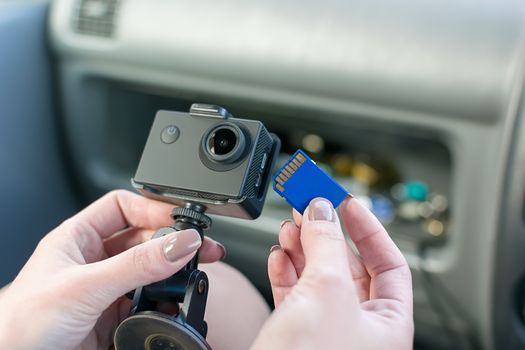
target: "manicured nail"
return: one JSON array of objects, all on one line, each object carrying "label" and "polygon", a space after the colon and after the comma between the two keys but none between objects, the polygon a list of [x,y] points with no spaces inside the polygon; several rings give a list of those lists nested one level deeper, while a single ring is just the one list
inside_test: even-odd
[{"label": "manicured nail", "polygon": [[292,222],[292,220],[290,219],[285,219],[287,220],[283,220],[280,225],[280,229],[281,228],[285,225],[290,222]]},{"label": "manicured nail", "polygon": [[313,221],[334,221],[335,216],[335,212],[331,203],[323,198],[318,198],[311,201],[309,207],[309,219]]},{"label": "manicured nail", "polygon": [[275,251],[277,250],[281,250],[282,248],[281,249],[280,245],[273,245],[270,249],[270,254]]},{"label": "manicured nail", "polygon": [[183,230],[169,235],[173,237],[171,237],[166,240],[164,244],[164,253],[167,260],[171,262],[174,262],[196,251],[201,245],[201,239],[197,231],[189,229],[191,230]]},{"label": "manicured nail", "polygon": [[227,256],[227,252],[225,246],[218,242],[216,242],[217,246],[222,250],[222,254],[220,259],[221,261],[225,260],[226,256]]}]

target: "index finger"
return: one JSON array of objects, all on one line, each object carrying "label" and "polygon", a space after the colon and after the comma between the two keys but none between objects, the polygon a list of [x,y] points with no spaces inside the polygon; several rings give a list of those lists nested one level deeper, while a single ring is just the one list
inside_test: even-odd
[{"label": "index finger", "polygon": [[[155,230],[138,228],[130,228],[110,237],[104,241],[104,249],[109,257],[119,254],[135,246],[145,242],[151,240]],[[226,255],[226,251],[224,246],[218,242],[208,237],[204,237],[201,247],[199,249],[199,263],[210,263],[224,259]]]},{"label": "index finger", "polygon": [[397,300],[405,304],[412,305],[412,290],[410,270],[406,260],[385,229],[375,216],[357,200],[348,198],[341,205],[341,213],[344,223],[351,238],[355,244],[362,258],[364,264],[371,277],[370,294],[370,299],[388,299]]},{"label": "index finger", "polygon": [[295,223],[297,227],[301,227],[302,223],[302,214],[297,211],[296,209],[292,209],[292,216]]},{"label": "index finger", "polygon": [[119,231],[129,227],[134,227],[148,229],[157,229],[163,226],[170,226],[173,222],[171,216],[172,204],[151,200],[141,196],[125,190],[116,190],[105,195],[74,216],[70,220],[74,223],[78,223],[82,225],[86,225],[96,231],[101,238],[106,238]]}]

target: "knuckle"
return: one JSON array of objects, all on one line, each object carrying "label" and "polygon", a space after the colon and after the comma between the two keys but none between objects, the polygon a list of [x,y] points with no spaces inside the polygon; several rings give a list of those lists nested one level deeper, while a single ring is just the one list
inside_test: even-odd
[{"label": "knuckle", "polygon": [[322,239],[326,239],[343,242],[345,239],[344,235],[341,229],[337,224],[328,222],[320,222],[312,225],[308,228],[309,234],[317,236]]},{"label": "knuckle", "polygon": [[65,221],[63,225],[64,229],[63,231],[65,231],[64,234],[74,236],[83,234],[86,230],[87,228],[85,224],[81,221],[79,220],[69,219]]},{"label": "knuckle", "polygon": [[36,251],[45,250],[51,245],[54,239],[53,234],[53,232],[50,233],[41,238],[37,245],[36,250]]},{"label": "knuckle", "polygon": [[64,228],[56,231],[61,235],[60,239],[65,239],[76,242],[82,246],[87,246],[87,244],[93,236],[94,228],[88,223],[81,220],[69,219],[64,223]]},{"label": "knuckle", "polygon": [[351,285],[350,286],[349,276],[343,273],[339,272],[334,269],[326,268],[313,270],[312,272],[313,276],[312,277],[315,282],[317,289],[321,291],[327,291],[331,293],[335,290],[341,291],[345,290],[350,289]]},{"label": "knuckle", "polygon": [[111,202],[115,202],[121,204],[125,204],[124,205],[128,203],[130,198],[133,194],[130,192],[126,190],[120,189],[110,191],[103,197]]},{"label": "knuckle", "polygon": [[118,197],[116,198],[123,197],[127,196],[130,192],[126,190],[120,189],[116,189],[109,192],[108,192],[106,196],[113,197]]},{"label": "knuckle", "polygon": [[348,276],[343,276],[343,274],[337,272],[331,269],[329,269],[321,274],[319,277],[320,283],[328,287],[331,287],[342,288],[347,284]]},{"label": "knuckle", "polygon": [[161,260],[159,256],[158,250],[148,249],[148,245],[144,244],[135,247],[133,251],[133,265],[136,271],[143,276],[153,279],[161,279],[163,270]]},{"label": "knuckle", "polygon": [[81,234],[85,228],[83,225],[73,218],[68,219],[64,221],[57,227],[42,238],[39,243],[39,246],[47,246],[51,245],[60,240],[66,239],[70,239]]}]

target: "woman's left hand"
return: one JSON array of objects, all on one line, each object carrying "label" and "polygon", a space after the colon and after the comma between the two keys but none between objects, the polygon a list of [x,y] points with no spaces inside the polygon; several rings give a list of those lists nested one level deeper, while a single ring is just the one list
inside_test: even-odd
[{"label": "woman's left hand", "polygon": [[211,262],[221,259],[225,253],[223,246],[206,237],[203,243],[195,230],[178,231],[154,240],[149,240],[156,229],[171,224],[171,205],[150,200],[126,191],[115,191],[108,194],[62,224],[42,239],[31,257],[14,281],[0,296],[0,343],[12,349],[106,349],[111,345],[114,331],[121,320],[127,316],[131,302],[122,295],[134,289],[166,278],[178,271],[192,258],[200,246],[200,262]]}]

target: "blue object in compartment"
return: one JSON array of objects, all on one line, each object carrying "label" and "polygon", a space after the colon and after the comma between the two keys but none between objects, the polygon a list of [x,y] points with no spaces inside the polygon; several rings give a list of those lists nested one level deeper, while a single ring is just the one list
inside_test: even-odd
[{"label": "blue object in compartment", "polygon": [[418,181],[411,181],[406,183],[405,182],[406,199],[411,200],[420,201],[424,201],[427,199],[428,193],[428,187],[425,183]]},{"label": "blue object in compartment", "polygon": [[290,159],[273,177],[273,189],[288,202],[293,207],[302,214],[312,199],[319,197],[323,197],[330,201],[335,209],[349,194],[347,191],[323,170],[317,166],[315,162],[302,150],[298,150]]},{"label": "blue object in compartment", "polygon": [[378,194],[372,194],[370,198],[372,205],[371,210],[374,214],[380,221],[384,223],[388,223],[392,221],[395,217],[395,209],[394,205],[390,199],[382,195]]}]

